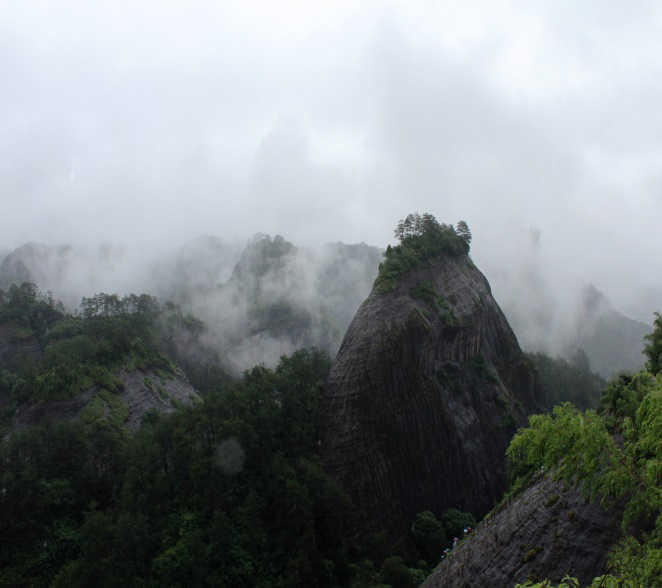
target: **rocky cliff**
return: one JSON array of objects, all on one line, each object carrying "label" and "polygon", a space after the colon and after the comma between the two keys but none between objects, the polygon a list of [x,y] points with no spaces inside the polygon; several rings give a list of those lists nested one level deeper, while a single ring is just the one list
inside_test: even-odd
[{"label": "rocky cliff", "polygon": [[538,581],[548,578],[556,585],[566,575],[577,577],[582,585],[588,584],[595,577],[605,572],[609,550],[620,540],[622,511],[607,512],[597,505],[584,502],[577,490],[569,490],[560,483],[544,478],[524,492],[509,505],[475,530],[448,555],[426,581],[421,588],[470,588],[487,585],[491,588],[510,588],[527,580]]},{"label": "rocky cliff", "polygon": [[[72,422],[81,419],[105,418],[127,428],[131,432],[136,431],[141,425],[143,417],[152,410],[162,413],[171,413],[179,407],[190,405],[200,399],[183,372],[167,373],[160,370],[128,371],[123,369],[118,374],[123,386],[115,393],[100,390],[96,387],[83,391],[71,400],[54,400],[43,403],[24,403],[18,407],[12,419],[7,435],[44,423]],[[100,410],[96,411],[90,409],[92,403],[99,403]]]},{"label": "rocky cliff", "polygon": [[323,408],[326,430],[322,453],[328,470],[367,514],[368,529],[387,529],[396,535],[408,528],[417,512],[430,510],[438,516],[451,507],[481,515],[488,511],[505,487],[504,451],[517,426],[525,423],[526,414],[539,411],[545,402],[532,366],[523,355],[515,336],[491,293],[489,284],[467,255],[453,256],[443,254],[400,275],[390,293],[375,287],[350,324],[332,368],[326,388]]}]

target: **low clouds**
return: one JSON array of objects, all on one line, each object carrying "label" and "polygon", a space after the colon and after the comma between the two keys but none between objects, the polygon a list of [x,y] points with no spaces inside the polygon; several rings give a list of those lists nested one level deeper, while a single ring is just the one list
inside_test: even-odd
[{"label": "low clouds", "polygon": [[622,311],[649,321],[661,294],[653,276],[662,242],[656,219],[662,217],[661,143],[662,45],[658,40],[662,11],[654,2],[625,7],[616,2],[589,2],[578,6],[555,2],[470,2],[460,8],[438,3],[340,2],[326,9],[300,2],[242,4],[182,1],[101,4],[8,0],[0,10],[0,77],[5,81],[0,101],[0,189],[2,204],[0,248],[14,248],[27,241],[82,244],[95,248],[103,240],[150,247],[174,247],[205,233],[242,241],[257,231],[279,234],[296,243],[315,245],[338,240],[386,245],[398,220],[414,210],[432,212],[442,223],[465,219],[474,233],[474,258],[485,267],[513,264],[519,242],[511,227],[538,227],[550,277],[560,270],[596,284]]}]

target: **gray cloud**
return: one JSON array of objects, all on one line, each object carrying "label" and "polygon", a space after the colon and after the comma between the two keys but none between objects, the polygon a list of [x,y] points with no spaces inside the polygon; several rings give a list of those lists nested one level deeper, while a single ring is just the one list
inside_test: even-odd
[{"label": "gray cloud", "polygon": [[316,245],[338,240],[386,245],[398,220],[413,211],[430,211],[442,221],[467,220],[474,234],[474,258],[498,277],[501,265],[527,266],[529,245],[518,234],[533,226],[543,231],[539,266],[557,299],[556,280],[594,282],[622,311],[649,321],[661,298],[656,269],[662,241],[658,218],[662,218],[662,119],[659,113],[662,85],[661,8],[655,3],[590,2],[577,6],[555,2],[467,3],[461,10],[434,3],[338,3],[333,9],[292,2],[274,3],[156,2],[98,4],[7,1],[0,10],[0,79],[4,80],[0,101],[0,195],[0,249],[14,248],[27,241],[80,243],[91,248],[106,240],[154,250],[177,246],[205,233],[240,241],[257,231],[279,234],[296,243]]}]

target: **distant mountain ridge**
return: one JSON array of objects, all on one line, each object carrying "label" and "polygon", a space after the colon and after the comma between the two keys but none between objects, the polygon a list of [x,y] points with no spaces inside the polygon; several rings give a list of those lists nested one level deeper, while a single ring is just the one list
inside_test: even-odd
[{"label": "distant mountain ridge", "polygon": [[[298,247],[279,236],[273,237],[259,233],[243,247],[211,235],[199,237],[159,259],[144,259],[134,268],[140,257],[120,246],[105,244],[95,250],[85,250],[66,245],[49,246],[37,243],[28,243],[6,254],[0,262],[0,288],[6,289],[11,283],[34,282],[43,290],[51,290],[70,309],[76,308],[82,296],[97,291],[147,291],[163,300],[171,299],[210,324],[213,342],[238,372],[262,361],[274,365],[282,353],[291,353],[296,347],[313,345],[328,350],[333,356],[355,312],[370,291],[382,257],[380,248],[363,244],[333,243],[317,249]],[[643,336],[651,331],[650,325],[627,318],[612,307],[604,295],[591,284],[576,294],[576,310],[562,313],[547,296],[545,281],[525,279],[520,275],[521,291],[533,298],[524,302],[508,297],[499,301],[524,350],[572,359],[580,347],[586,352],[593,369],[607,379],[620,371],[635,372],[643,367]],[[496,271],[497,281],[513,275]]]}]

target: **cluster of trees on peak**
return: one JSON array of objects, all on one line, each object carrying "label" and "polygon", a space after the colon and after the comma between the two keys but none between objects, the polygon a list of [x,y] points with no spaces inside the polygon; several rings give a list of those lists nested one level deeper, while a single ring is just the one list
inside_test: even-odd
[{"label": "cluster of trees on peak", "polygon": [[431,239],[447,237],[456,234],[466,245],[466,252],[469,253],[469,247],[472,237],[468,226],[465,221],[459,221],[454,229],[452,225],[440,224],[432,214],[426,213],[420,216],[418,212],[407,215],[405,219],[399,221],[394,232],[396,237],[401,244],[407,240],[418,237],[425,237]]},{"label": "cluster of trees on peak", "polygon": [[404,220],[400,220],[395,230],[395,235],[400,243],[395,246],[388,245],[384,255],[384,260],[379,267],[379,273],[375,281],[375,286],[379,292],[386,293],[391,292],[395,289],[398,277],[409,270],[422,264],[432,262],[438,255],[445,254],[458,257],[469,253],[472,236],[466,221],[457,222],[457,229],[450,225],[439,223],[435,217],[428,213],[421,215],[414,213],[408,215]]}]

